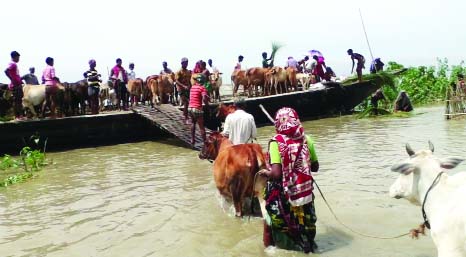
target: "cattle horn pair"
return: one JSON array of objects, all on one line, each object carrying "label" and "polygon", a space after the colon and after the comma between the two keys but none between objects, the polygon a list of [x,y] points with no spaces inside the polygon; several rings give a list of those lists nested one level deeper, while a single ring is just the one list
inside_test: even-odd
[{"label": "cattle horn pair", "polygon": [[[407,142],[406,146],[406,150],[409,156],[411,156],[415,155],[415,152]],[[433,143],[429,140],[428,142],[430,151],[433,153],[434,151],[434,147]]]}]

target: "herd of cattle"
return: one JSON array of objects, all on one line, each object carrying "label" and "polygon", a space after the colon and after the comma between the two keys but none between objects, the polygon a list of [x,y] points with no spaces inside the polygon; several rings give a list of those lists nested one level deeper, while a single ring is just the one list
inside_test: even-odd
[{"label": "herd of cattle", "polygon": [[[139,103],[154,105],[154,104],[169,103],[176,104],[179,102],[176,94],[175,79],[175,73],[160,75],[154,75],[147,77],[145,81],[139,78],[134,80],[129,80],[126,86],[129,97],[124,101],[130,101],[132,106]],[[63,82],[58,84],[58,89],[56,97],[58,111],[65,116],[82,115],[86,114],[89,101],[87,80],[84,79],[74,83]],[[45,85],[23,85],[23,95],[22,104],[24,109],[29,111],[34,117],[38,117],[37,112],[41,110],[40,106],[45,102]],[[113,110],[120,107],[119,100],[113,87],[112,81],[108,81],[100,85],[99,100],[99,104],[101,112],[105,108],[109,110]],[[7,84],[0,84],[0,116],[4,116],[8,110],[12,108],[12,96]],[[220,101],[220,96],[219,90],[222,83],[222,79],[219,72],[215,72],[210,77],[212,88],[211,96],[214,101]],[[193,74],[192,81],[193,84],[196,74]]]},{"label": "herd of cattle", "polygon": [[231,77],[233,85],[233,94],[236,95],[241,84],[248,96],[262,96],[285,93],[291,91],[298,91],[298,84],[305,90],[309,89],[310,84],[313,84],[317,82],[315,76],[307,73],[298,73],[296,69],[290,67],[286,68],[276,66],[271,68],[252,68],[245,70],[240,70],[234,71]]},{"label": "herd of cattle", "polygon": [[[297,91],[299,84],[304,90],[308,89],[310,84],[316,82],[314,75],[303,73],[297,73],[296,69],[290,68],[275,67],[271,68],[252,68],[245,70],[235,70],[231,76],[233,87],[233,96],[238,95],[238,89],[242,86],[246,95],[250,96],[262,96],[285,93],[291,91]],[[126,85],[129,97],[126,101],[130,101],[132,105],[140,103],[151,105],[165,103],[179,104],[179,98],[177,93],[175,73],[154,75],[149,76],[144,80],[139,78],[134,80],[130,80]],[[81,80],[77,82],[71,83],[66,82],[58,84],[57,101],[58,111],[64,116],[81,115],[86,114],[86,109],[88,102],[88,84],[86,80]],[[36,117],[41,108],[37,108],[45,101],[45,85],[23,85],[23,107],[28,110]],[[112,82],[101,83],[99,96],[100,110],[108,109],[112,110],[120,107]],[[222,84],[222,78],[221,73],[215,72],[210,75],[210,83],[212,87],[211,96],[212,101],[220,101],[220,88]],[[0,84],[0,115],[5,115],[7,109],[12,107],[10,95],[5,84]],[[197,74],[192,74],[191,83],[194,83]]]}]

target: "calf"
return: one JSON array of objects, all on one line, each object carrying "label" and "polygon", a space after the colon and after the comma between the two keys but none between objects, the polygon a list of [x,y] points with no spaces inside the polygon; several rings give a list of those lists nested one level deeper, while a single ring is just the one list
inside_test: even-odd
[{"label": "calf", "polygon": [[222,79],[221,74],[223,74],[218,72],[218,70],[210,75],[210,79],[212,87],[212,94],[211,99],[212,99],[219,102],[221,101],[220,94],[220,88],[222,84]]},{"label": "calf", "polygon": [[452,169],[464,160],[462,159],[449,157],[444,159],[438,159],[433,155],[434,149],[433,145],[429,142],[430,150],[425,150],[414,152],[409,145],[406,145],[406,150],[410,157],[409,159],[392,167],[392,171],[400,173],[399,177],[390,188],[390,196],[397,199],[404,198],[416,205],[422,205],[422,210],[424,218],[424,226],[430,229],[432,238],[437,248],[439,257],[466,257],[466,173],[460,173],[450,176],[442,169]]},{"label": "calf", "polygon": [[235,209],[235,215],[240,218],[243,214],[242,205],[244,198],[253,195],[257,197],[260,203],[262,212],[266,209],[263,198],[259,196],[262,192],[265,184],[265,178],[262,176],[255,176],[258,171],[266,167],[264,154],[260,145],[256,144],[246,144],[232,145],[231,141],[224,137],[218,132],[212,132],[208,137],[198,157],[202,159],[214,160],[213,172],[215,184],[221,195],[228,199],[232,199]]},{"label": "calf", "polygon": [[138,103],[140,100],[142,94],[143,84],[143,80],[139,78],[136,79],[127,81],[129,82],[127,84],[127,89],[129,93],[130,97],[131,106],[136,105],[138,105]]},{"label": "calf", "polygon": [[231,78],[233,86],[233,96],[236,97],[239,86],[242,85],[245,93],[247,89],[248,91],[247,85],[248,87],[248,80],[246,76],[246,71],[242,70],[237,70],[236,72],[235,70],[231,76]]}]

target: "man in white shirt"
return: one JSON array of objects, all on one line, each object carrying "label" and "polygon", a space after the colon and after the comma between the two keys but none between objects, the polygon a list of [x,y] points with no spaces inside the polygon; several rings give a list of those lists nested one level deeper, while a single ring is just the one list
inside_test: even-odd
[{"label": "man in white shirt", "polygon": [[245,105],[244,100],[240,100],[235,102],[236,111],[228,115],[225,120],[224,129],[222,133],[224,136],[228,136],[229,139],[234,145],[248,143],[255,139],[257,134],[255,122],[253,116],[243,110]]},{"label": "man in white shirt", "polygon": [[134,63],[130,63],[129,66],[129,70],[130,70],[127,74],[128,80],[134,80],[136,79],[136,75],[134,71]]}]

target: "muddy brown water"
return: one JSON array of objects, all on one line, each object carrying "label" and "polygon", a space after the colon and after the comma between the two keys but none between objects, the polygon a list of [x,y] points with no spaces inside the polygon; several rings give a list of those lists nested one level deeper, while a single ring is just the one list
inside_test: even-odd
[{"label": "muddy brown water", "polygon": [[[44,169],[38,178],[0,191],[0,256],[306,256],[301,253],[272,249],[263,250],[262,242],[262,220],[258,218],[234,218],[232,208],[219,199],[212,177],[210,162],[198,160],[196,152],[177,146],[174,138],[166,141],[137,143],[75,150],[48,155],[56,163]],[[314,137],[322,169],[315,177],[339,218],[352,228],[367,234],[390,236],[406,232],[421,222],[420,207],[411,205],[407,201],[388,198],[388,189],[397,176],[389,170],[391,165],[406,158],[404,143],[409,141],[415,149],[428,147],[427,140],[432,140],[439,156],[452,155],[466,157],[466,120],[444,121],[442,107],[428,107],[417,110],[421,114],[406,118],[356,119],[350,116],[304,122],[306,131]],[[353,234],[336,222],[324,204],[321,197],[317,194],[316,205],[318,220],[317,240],[321,253],[314,256],[437,256],[430,237],[413,240],[407,237],[393,240],[370,239]],[[259,128],[259,141],[264,147],[274,132],[272,127]],[[462,164],[456,169],[466,171],[466,165]]]}]

